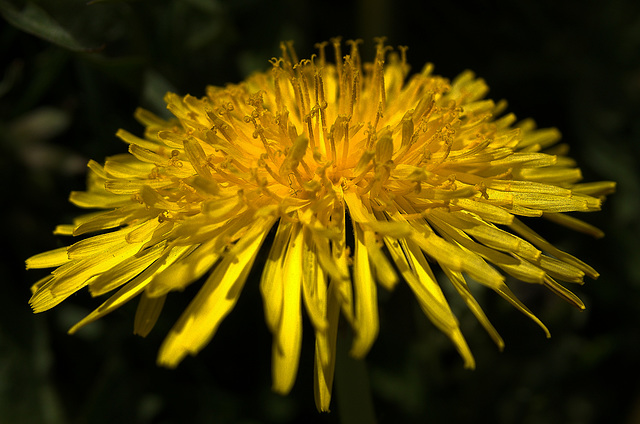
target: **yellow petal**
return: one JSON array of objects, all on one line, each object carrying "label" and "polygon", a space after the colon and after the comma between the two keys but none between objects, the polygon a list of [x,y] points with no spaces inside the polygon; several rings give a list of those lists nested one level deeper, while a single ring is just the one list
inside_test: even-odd
[{"label": "yellow petal", "polygon": [[228,197],[217,197],[214,199],[204,202],[202,206],[202,210],[206,215],[206,220],[212,223],[226,220],[239,214],[244,205],[244,203],[240,197],[236,195]]},{"label": "yellow petal", "polygon": [[514,172],[514,178],[523,180],[562,185],[575,182],[582,179],[582,174],[579,168],[550,167],[547,168],[526,168],[518,170]]},{"label": "yellow petal", "polygon": [[184,139],[184,146],[185,152],[191,164],[200,176],[209,179],[213,178],[212,177],[205,152],[200,144],[196,139],[192,138]]},{"label": "yellow petal", "polygon": [[313,234],[313,240],[316,247],[316,257],[325,272],[332,278],[338,280],[349,280],[349,273],[346,264],[346,256],[344,261],[336,260],[332,255],[328,239],[320,237],[316,234]]},{"label": "yellow petal", "polygon": [[546,326],[522,303],[508,287],[504,282],[501,286],[494,289],[497,293],[510,303],[517,309],[532,320],[544,331],[547,338],[550,338],[550,333]]},{"label": "yellow petal", "polygon": [[84,215],[79,217],[74,220],[74,226],[73,235],[80,235],[115,228],[123,225],[136,219],[154,217],[151,213],[139,204],[135,203],[119,208],[115,210]]},{"label": "yellow petal", "polygon": [[134,113],[134,116],[137,121],[146,126],[158,126],[162,127],[166,126],[172,123],[166,121],[149,111],[142,108],[137,108]]},{"label": "yellow petal", "polygon": [[35,312],[41,312],[52,308],[89,283],[91,278],[104,272],[116,266],[129,258],[140,250],[142,243],[130,244],[122,240],[119,244],[113,245],[87,259],[73,261],[62,267],[54,271],[54,278],[47,287],[42,287],[34,293],[30,300],[30,304]]},{"label": "yellow petal", "polygon": [[128,154],[119,154],[121,155],[110,156],[105,162],[104,169],[110,178],[125,178],[123,179],[139,178],[144,179],[152,172],[154,165],[149,163],[141,162],[136,158]]},{"label": "yellow petal", "polygon": [[166,297],[166,295],[158,297],[150,297],[143,293],[140,298],[140,301],[136,311],[134,323],[134,334],[146,337],[154,326],[162,310]]},{"label": "yellow petal", "polygon": [[215,269],[167,336],[159,352],[158,363],[170,367],[176,367],[187,354],[196,354],[210,341],[222,321],[234,307],[260,247],[274,220],[271,216],[258,219],[252,223],[251,227],[244,235],[229,251]]},{"label": "yellow petal", "polygon": [[366,226],[377,233],[397,237],[406,236],[411,233],[411,228],[406,222],[394,221],[379,222],[375,217],[363,204],[357,193],[350,191],[346,191],[344,194],[344,199],[349,210],[350,215],[354,221]]},{"label": "yellow petal", "polygon": [[123,129],[119,129],[116,133],[116,136],[128,144],[138,146],[145,149],[152,151],[157,151],[164,148],[158,144],[152,141],[146,140],[138,137]]},{"label": "yellow petal", "polygon": [[172,179],[164,178],[159,178],[155,179],[119,179],[107,180],[105,183],[105,189],[111,193],[119,195],[124,194],[129,195],[137,193],[145,186],[155,189],[166,187],[176,183]]},{"label": "yellow petal", "polygon": [[313,238],[309,230],[305,227],[302,257],[302,278],[303,298],[307,313],[316,331],[323,331],[327,328],[326,313],[326,302],[327,278],[322,268],[319,264],[315,252],[315,246],[313,243]]},{"label": "yellow petal", "polygon": [[600,207],[600,202],[596,199],[589,198],[589,197],[576,194],[570,197],[548,195],[544,197],[534,193],[525,193],[513,192],[512,195],[513,202],[518,205],[533,209],[537,209],[546,212],[560,212],[581,211],[598,210]]},{"label": "yellow petal", "polygon": [[394,269],[387,257],[382,251],[374,233],[365,229],[364,234],[364,241],[368,255],[370,259],[370,263],[375,273],[376,280],[380,282],[387,290],[392,290],[398,282],[398,278]]},{"label": "yellow petal", "polygon": [[278,393],[285,394],[289,392],[294,384],[299,362],[302,334],[301,295],[303,258],[303,231],[299,224],[294,223],[285,258],[282,277],[284,281],[283,294],[282,316],[279,327],[274,337],[272,353],[272,364],[273,382],[272,389]]},{"label": "yellow petal", "polygon": [[574,266],[582,271],[591,278],[596,278],[600,275],[597,271],[582,261],[567,253],[560,250],[547,241],[517,219],[512,223],[509,227],[524,238],[531,242],[534,245],[558,259]]},{"label": "yellow petal", "polygon": [[481,220],[475,218],[469,214],[452,212],[447,214],[435,210],[435,214],[448,224],[455,228],[459,229],[472,236],[478,241],[491,248],[508,252],[516,252],[519,250],[521,239],[505,231],[491,225]]},{"label": "yellow petal", "polygon": [[102,253],[123,243],[128,232],[137,227],[123,228],[117,231],[107,233],[98,235],[79,241],[68,247],[68,254],[70,259],[75,260],[85,259]]},{"label": "yellow petal", "polygon": [[476,365],[473,357],[461,333],[456,319],[422,252],[418,246],[410,240],[400,240],[400,245],[389,240],[387,244],[396,264],[402,273],[409,286],[415,294],[421,308],[427,317],[446,335],[450,338],[461,355],[467,368],[472,368]]},{"label": "yellow petal", "polygon": [[[528,249],[513,251],[511,255],[499,252],[478,243],[461,230],[438,218],[435,214],[430,214],[430,221],[445,238],[448,242],[453,243],[461,247],[467,251],[474,253],[496,265],[509,274],[523,281],[534,283],[542,283],[546,274],[543,270],[520,257],[519,255],[524,256],[530,260],[538,262],[541,252],[534,248],[536,255],[532,255]],[[529,243],[521,240],[520,247]],[[496,287],[494,283],[488,287]],[[450,268],[446,269],[453,272]]]},{"label": "yellow petal", "polygon": [[[331,284],[335,283],[335,293],[340,303],[343,316],[349,324],[354,325],[354,318],[353,289],[350,277],[348,264],[349,258],[349,252],[346,245],[345,220],[346,220],[344,208],[340,208],[339,212],[335,212],[334,218],[339,222],[339,241],[332,242],[330,259],[331,267],[327,268],[322,260],[323,256],[323,250],[328,250],[328,239],[318,239],[314,233],[314,238],[319,253],[318,258],[321,265],[326,270],[330,277]],[[332,267],[335,271],[334,273],[330,272]],[[322,246],[327,249],[321,249]]]},{"label": "yellow petal", "polygon": [[69,198],[70,202],[79,207],[86,208],[113,208],[122,206],[131,203],[131,195],[118,195],[106,192],[88,192],[72,191]]},{"label": "yellow petal", "polygon": [[340,310],[340,303],[337,297],[336,290],[336,281],[330,283],[327,295],[327,327],[325,331],[316,331],[315,353],[314,364],[315,371],[314,376],[314,387],[315,401],[317,409],[322,412],[329,411],[336,357],[336,343]]},{"label": "yellow petal", "polygon": [[443,270],[459,294],[463,299],[469,308],[496,344],[501,351],[504,347],[504,342],[500,335],[490,322],[481,307],[473,296],[462,274],[460,273],[451,271],[447,269]]},{"label": "yellow petal", "polygon": [[121,306],[141,293],[153,279],[154,275],[169,266],[182,256],[189,247],[179,246],[164,252],[163,257],[157,260],[136,277],[123,286],[114,294],[102,304],[69,330],[69,334],[72,334],[84,326],[93,322],[105,316]]},{"label": "yellow petal", "polygon": [[543,216],[549,220],[558,224],[563,225],[573,230],[588,234],[596,238],[600,238],[604,237],[604,232],[598,228],[586,222],[572,216],[561,213],[545,213]]},{"label": "yellow petal", "polygon": [[126,283],[146,269],[164,253],[165,247],[165,243],[161,243],[137,254],[124,261],[118,265],[101,274],[91,281],[89,285],[89,290],[93,296],[98,296],[106,293]]},{"label": "yellow petal", "polygon": [[375,157],[378,165],[386,164],[385,163],[390,160],[393,154],[393,142],[392,138],[388,135],[383,135],[377,140],[375,148]]},{"label": "yellow petal", "polygon": [[173,128],[172,130],[162,130],[157,132],[153,134],[151,138],[157,137],[158,141],[173,149],[180,149],[184,148],[184,141],[190,137],[190,136],[183,133],[176,132]]},{"label": "yellow petal", "polygon": [[288,153],[280,168],[279,173],[283,177],[287,175],[297,168],[298,165],[305,155],[307,150],[309,140],[304,136],[299,136],[294,140],[293,144],[290,148]]},{"label": "yellow petal", "polygon": [[180,258],[177,262],[155,276],[152,282],[146,290],[149,297],[157,297],[166,295],[169,292],[175,290],[182,290],[188,285],[200,278],[213,266],[220,256],[222,248],[215,248],[218,241],[215,238],[207,242],[193,247],[186,252],[185,256]]},{"label": "yellow petal", "polygon": [[564,300],[581,310],[583,310],[586,308],[583,302],[573,293],[558,283],[550,277],[545,280],[544,285],[549,289]]},{"label": "yellow petal", "polygon": [[54,235],[58,235],[71,236],[73,235],[74,227],[76,226],[69,224],[60,224],[62,225],[57,225],[53,232]]},{"label": "yellow petal", "polygon": [[532,131],[528,131],[524,132],[524,136],[518,145],[519,148],[523,148],[527,146],[533,145],[537,145],[541,148],[544,148],[557,142],[561,137],[560,132],[555,128],[548,128],[544,129],[539,129]]},{"label": "yellow petal", "polygon": [[582,284],[583,282],[584,272],[572,265],[551,257],[544,255],[542,255],[539,261],[539,266],[547,272],[552,277],[568,282]]},{"label": "yellow petal", "polygon": [[[543,324],[511,291],[505,284],[503,279],[495,277],[485,278],[474,272],[473,278],[480,283],[485,285],[499,294],[540,326],[548,337],[550,336],[548,329]],[[544,279],[547,278],[543,270],[541,270],[525,261],[515,258],[517,262],[513,263],[498,259],[496,260],[496,264],[508,273],[527,282],[538,283],[544,283]],[[488,249],[482,250],[478,247],[470,247],[474,251],[485,256],[489,259],[495,258],[495,254],[491,254]],[[466,246],[469,244],[464,243],[464,239],[456,238],[461,245]],[[449,268],[444,271],[455,275],[455,271]],[[446,230],[446,226],[441,228]],[[448,233],[454,235],[455,233]]]},{"label": "yellow petal", "polygon": [[608,181],[601,181],[599,182],[593,182],[576,184],[572,187],[572,191],[576,193],[586,194],[592,196],[603,196],[615,192],[616,186],[616,182]]},{"label": "yellow petal", "polygon": [[285,220],[281,220],[278,225],[275,237],[261,275],[260,290],[262,295],[265,314],[265,320],[271,332],[275,333],[279,327],[280,322],[282,315],[282,306],[284,298],[284,280],[283,275],[284,259],[286,255],[286,249],[291,235],[292,225],[290,221]]},{"label": "yellow petal", "polygon": [[70,260],[67,251],[67,247],[63,247],[56,249],[52,250],[35,255],[31,257],[26,260],[26,269],[31,269],[57,267],[69,262]]},{"label": "yellow petal", "polygon": [[466,198],[451,199],[451,204],[458,206],[467,211],[474,213],[484,220],[498,224],[502,224],[509,225],[513,220],[513,215],[512,215],[503,209],[485,202],[479,200]]},{"label": "yellow petal", "polygon": [[538,167],[550,166],[556,164],[557,160],[556,156],[543,153],[516,152],[505,158],[496,160],[490,161],[488,165],[494,167],[499,167],[503,166],[510,167],[515,166]]},{"label": "yellow petal", "polygon": [[364,238],[364,233],[359,224],[354,223],[355,250],[353,280],[354,280],[355,308],[354,338],[350,354],[356,358],[362,358],[367,354],[376,338],[379,330],[377,296],[377,288],[371,272],[371,268],[368,254]]},{"label": "yellow petal", "polygon": [[49,275],[39,280],[31,286],[31,291],[32,295],[43,288],[44,287],[46,287],[50,285],[54,277],[53,275]]}]

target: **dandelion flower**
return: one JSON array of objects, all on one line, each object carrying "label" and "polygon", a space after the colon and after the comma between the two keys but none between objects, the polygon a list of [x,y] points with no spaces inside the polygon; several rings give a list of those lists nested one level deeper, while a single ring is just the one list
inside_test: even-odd
[{"label": "dandelion flower", "polygon": [[[425,314],[452,341],[469,369],[475,363],[440,284],[451,284],[501,349],[504,343],[469,290],[470,283],[489,287],[548,332],[546,328],[508,288],[505,276],[545,287],[581,309],[585,305],[561,283],[582,283],[584,275],[595,279],[599,274],[590,266],[553,246],[523,223],[520,217],[542,217],[599,238],[601,231],[565,212],[599,211],[604,196],[614,190],[613,182],[580,183],[581,173],[563,145],[555,145],[561,136],[556,129],[536,129],[532,121],[517,122],[513,114],[502,114],[506,103],[486,100],[487,84],[466,71],[452,81],[432,74],[431,64],[410,77],[405,48],[390,49],[379,39],[373,63],[362,63],[356,41],[347,42],[348,54],[344,56],[339,38],[332,40],[335,63],[328,59],[323,42],[310,60],[299,60],[290,43],[282,44],[282,57],[272,60],[272,70],[254,74],[240,84],[208,88],[204,98],[167,93],[165,100],[174,118],[166,121],[140,108],[134,116],[146,127],[143,139],[121,129],[116,135],[129,145],[129,153],[108,157],[103,165],[90,160],[87,192],[71,192],[70,201],[81,208],[98,209],[54,230],[57,235],[92,235],[74,244],[30,257],[26,268],[57,268],[33,286],[32,307],[35,312],[47,311],[86,286],[93,297],[115,292],[100,306],[71,329],[72,333],[139,296],[133,332],[145,336],[153,328],[169,292],[178,291],[206,276],[200,289],[161,345],[158,362],[171,368],[203,349],[237,301],[263,243],[270,244],[259,286],[264,302],[265,320],[274,337],[272,354],[273,390],[287,394],[295,381],[300,353],[304,310],[315,332],[315,396],[318,409],[328,411],[333,380],[338,322],[342,317],[353,329],[352,357],[364,358],[379,333],[377,286],[390,290],[400,282],[409,286]],[[448,283],[436,279],[434,267],[446,275]],[[251,291],[259,284],[249,282]]]}]

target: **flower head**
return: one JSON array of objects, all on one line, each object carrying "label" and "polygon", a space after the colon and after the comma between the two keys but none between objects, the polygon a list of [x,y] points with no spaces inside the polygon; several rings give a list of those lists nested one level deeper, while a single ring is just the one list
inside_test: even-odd
[{"label": "flower head", "polygon": [[333,41],[335,64],[327,60],[324,42],[311,60],[298,60],[291,44],[282,44],[282,58],[273,59],[271,71],[254,74],[241,84],[208,88],[204,98],[166,94],[166,101],[175,118],[165,121],[144,110],[135,111],[137,119],[147,127],[143,139],[121,129],[117,135],[129,145],[129,153],[108,157],[103,165],[90,161],[87,192],[72,192],[70,200],[79,207],[99,209],[55,230],[58,235],[93,235],[71,245],[28,258],[27,268],[57,267],[50,275],[35,284],[30,302],[35,312],[49,310],[86,285],[94,297],[115,291],[102,305],[71,329],[71,333],[140,295],[133,331],[144,336],[153,328],[167,295],[207,276],[198,292],[164,341],[157,361],[173,368],[188,354],[196,354],[211,340],[225,316],[234,308],[264,240],[270,244],[260,283],[267,325],[273,334],[273,389],[286,394],[295,382],[301,345],[303,308],[315,330],[315,390],[318,409],[328,410],[334,370],[336,335],[341,316],[355,331],[351,354],[359,358],[367,354],[378,334],[377,285],[390,290],[401,281],[409,286],[427,317],[452,340],[468,368],[475,363],[432,267],[438,266],[500,348],[504,343],[469,290],[469,284],[480,284],[493,290],[547,331],[544,326],[508,288],[504,275],[545,287],[582,309],[583,303],[559,282],[581,283],[585,275],[595,279],[599,274],[584,262],[554,247],[524,224],[519,217],[542,217],[595,236],[603,235],[598,229],[564,212],[599,210],[603,196],[614,190],[614,182],[578,183],[582,173],[566,155],[557,129],[535,129],[531,120],[516,124],[513,114],[501,115],[506,104],[484,99],[488,86],[468,71],[451,81],[432,74],[431,64],[410,78],[404,47],[395,53],[379,40],[373,63],[362,63],[356,42],[348,42],[349,53],[343,57],[339,39]]}]

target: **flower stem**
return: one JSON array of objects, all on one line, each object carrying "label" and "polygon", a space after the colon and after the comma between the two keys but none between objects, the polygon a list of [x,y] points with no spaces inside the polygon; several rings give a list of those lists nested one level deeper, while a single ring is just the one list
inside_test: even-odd
[{"label": "flower stem", "polygon": [[368,373],[365,361],[352,358],[347,351],[351,341],[350,334],[340,331],[336,349],[336,373],[335,378],[338,415],[342,424],[374,424],[376,421],[371,390]]}]

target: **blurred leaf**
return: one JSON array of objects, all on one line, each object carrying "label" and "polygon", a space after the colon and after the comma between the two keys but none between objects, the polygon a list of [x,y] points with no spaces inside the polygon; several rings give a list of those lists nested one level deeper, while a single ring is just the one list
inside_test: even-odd
[{"label": "blurred leaf", "polygon": [[136,1],[134,0],[91,0],[87,2],[87,5],[92,5],[102,3],[123,3],[132,1]]},{"label": "blurred leaf", "polygon": [[144,77],[142,98],[143,104],[153,112],[165,118],[169,118],[172,116],[170,112],[168,112],[164,98],[167,92],[177,92],[176,88],[165,78],[161,74],[154,70],[151,69],[145,73]]},{"label": "blurred leaf", "polygon": [[123,89],[132,93],[137,93],[140,89],[140,84],[142,83],[143,73],[147,63],[145,58],[141,56],[125,56],[111,57],[100,54],[97,54],[86,57],[86,62],[92,66],[93,70],[107,76],[109,80],[114,82]]},{"label": "blurred leaf", "polygon": [[204,0],[186,0],[190,5],[204,12],[214,15],[220,13],[222,9],[222,5],[218,1]]},{"label": "blurred leaf", "polygon": [[18,116],[28,112],[31,109],[36,107],[55,85],[60,83],[61,78],[72,54],[67,50],[51,47],[41,52],[34,60],[36,67],[32,67],[35,71],[22,95],[12,107],[9,113],[13,116]]},{"label": "blurred leaf", "polygon": [[60,134],[67,129],[71,122],[71,118],[68,112],[61,109],[50,107],[40,107],[25,114],[11,123],[8,129],[9,139],[16,143],[23,145],[31,142],[51,139]]},{"label": "blurred leaf", "polygon": [[12,61],[6,69],[5,74],[3,78],[0,82],[0,98],[2,97],[11,90],[19,79],[21,75],[23,68],[23,63],[19,61]]},{"label": "blurred leaf", "polygon": [[186,42],[188,48],[193,51],[204,49],[208,45],[212,44],[220,35],[223,30],[223,24],[217,19],[209,25],[193,30]]},{"label": "blurred leaf", "polygon": [[32,2],[27,2],[23,10],[20,11],[6,0],[0,0],[0,13],[10,24],[19,29],[57,45],[73,51],[86,53],[98,51],[104,47],[101,46],[97,47],[84,45],[79,41],[44,10]]}]

